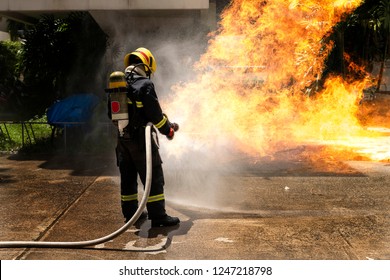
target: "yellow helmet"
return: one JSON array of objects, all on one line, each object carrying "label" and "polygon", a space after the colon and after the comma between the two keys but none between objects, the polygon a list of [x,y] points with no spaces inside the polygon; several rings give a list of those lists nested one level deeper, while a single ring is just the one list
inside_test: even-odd
[{"label": "yellow helmet", "polygon": [[141,47],[132,52],[127,54],[124,58],[124,62],[125,68],[126,68],[133,63],[135,59],[139,59],[141,60],[143,64],[147,65],[149,67],[145,67],[145,71],[150,73],[151,74],[155,72],[156,70],[157,64],[156,66],[156,61],[153,55],[148,49]]},{"label": "yellow helmet", "polygon": [[123,87],[126,88],[126,82],[125,75],[123,72],[119,71],[114,71],[116,72],[111,73],[109,77],[109,84],[108,88],[110,89],[119,88]]}]

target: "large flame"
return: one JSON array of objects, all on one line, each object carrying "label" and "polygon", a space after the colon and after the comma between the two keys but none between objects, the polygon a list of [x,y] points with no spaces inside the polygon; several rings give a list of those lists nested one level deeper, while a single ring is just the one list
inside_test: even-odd
[{"label": "large flame", "polygon": [[372,159],[381,159],[390,155],[379,155],[374,151],[364,149],[366,145],[375,145],[372,140],[379,132],[364,129],[356,117],[359,106],[358,102],[364,89],[370,85],[369,79],[354,80],[331,77],[323,84],[319,85],[325,61],[333,47],[333,42],[327,39],[333,28],[342,18],[360,5],[363,1],[296,0],[292,1],[278,0],[271,1],[241,0],[233,0],[223,12],[219,30],[211,37],[207,51],[196,65],[198,75],[195,80],[174,87],[174,97],[168,101],[169,114],[175,117],[188,137],[183,136],[177,147],[183,146],[185,140],[193,148],[213,148],[216,143],[226,145],[252,155],[264,155],[278,149],[298,143],[322,143],[342,145],[354,148]]}]

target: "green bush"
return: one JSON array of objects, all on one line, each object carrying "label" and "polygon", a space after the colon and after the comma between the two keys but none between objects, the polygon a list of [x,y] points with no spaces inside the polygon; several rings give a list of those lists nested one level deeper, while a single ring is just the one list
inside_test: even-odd
[{"label": "green bush", "polygon": [[21,88],[22,82],[20,81],[21,71],[22,45],[20,42],[5,41],[1,41],[0,44],[0,113],[3,113],[7,111],[16,112],[17,104],[20,103],[21,95]]}]

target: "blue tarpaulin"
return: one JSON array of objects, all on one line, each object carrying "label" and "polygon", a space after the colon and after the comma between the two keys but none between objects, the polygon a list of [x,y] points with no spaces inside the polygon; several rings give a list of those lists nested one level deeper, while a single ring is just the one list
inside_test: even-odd
[{"label": "blue tarpaulin", "polygon": [[51,125],[54,125],[58,127],[62,127],[67,126],[67,127],[80,125],[83,123],[88,122],[92,114],[94,109],[99,102],[99,98],[92,94],[77,94],[56,102],[48,109],[47,114],[48,123]]}]

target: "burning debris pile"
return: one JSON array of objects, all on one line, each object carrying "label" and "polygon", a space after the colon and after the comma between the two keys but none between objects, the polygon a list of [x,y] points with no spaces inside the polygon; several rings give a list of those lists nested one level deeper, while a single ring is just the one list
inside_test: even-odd
[{"label": "burning debris pile", "polygon": [[307,143],[348,146],[348,150],[355,149],[369,158],[376,160],[381,159],[374,151],[368,151],[365,145],[376,146],[375,139],[383,140],[378,132],[364,128],[358,118],[359,102],[364,89],[370,86],[371,80],[365,77],[358,80],[345,79],[335,76],[322,78],[325,62],[335,43],[327,39],[334,26],[364,1],[297,0],[291,1],[278,0],[272,1],[234,0],[223,12],[219,30],[211,36],[208,48],[195,67],[198,75],[193,81],[177,85],[173,89],[175,93],[169,101],[169,115],[176,116],[186,134],[177,140],[175,154],[180,147],[216,152],[216,147],[226,147],[255,156],[270,154],[276,150]]}]

